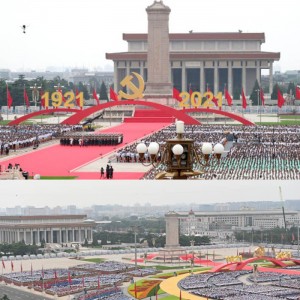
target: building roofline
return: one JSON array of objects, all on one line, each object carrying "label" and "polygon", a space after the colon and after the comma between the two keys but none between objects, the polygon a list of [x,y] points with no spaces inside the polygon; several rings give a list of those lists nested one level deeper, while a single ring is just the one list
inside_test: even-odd
[{"label": "building roofline", "polygon": [[[170,41],[174,41],[185,40],[189,41],[194,40],[258,40],[262,43],[266,42],[265,41],[265,33],[254,33],[232,32],[194,32],[190,33],[170,33],[169,36]],[[123,33],[123,40],[128,41],[148,41],[148,34],[144,33]]]},{"label": "building roofline", "polygon": [[[224,60],[239,60],[244,59],[253,60],[257,59],[266,60],[272,60],[276,61],[280,59],[280,52],[264,52],[260,51],[254,52],[246,52],[242,51],[238,52],[233,52],[230,51],[226,52],[170,52],[170,61],[179,60],[192,60],[196,59],[209,60],[213,59]],[[118,53],[106,53],[106,59],[115,60],[130,60],[137,61],[142,60],[147,61],[147,52],[120,52]]]},{"label": "building roofline", "polygon": [[26,220],[43,219],[70,219],[79,218],[83,219],[87,218],[87,215],[83,214],[75,215],[71,214],[73,215],[63,214],[65,215],[40,215],[22,216],[0,216],[0,223],[2,219],[3,220]]}]

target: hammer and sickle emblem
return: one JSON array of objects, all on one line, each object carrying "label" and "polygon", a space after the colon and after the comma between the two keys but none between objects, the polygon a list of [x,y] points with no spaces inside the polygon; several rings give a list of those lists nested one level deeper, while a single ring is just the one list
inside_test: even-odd
[{"label": "hammer and sickle emblem", "polygon": [[132,72],[133,75],[137,78],[139,86],[137,87],[132,81],[134,77],[131,75],[126,76],[120,83],[121,86],[124,87],[126,86],[128,90],[129,90],[133,93],[131,94],[124,93],[121,89],[119,92],[119,96],[122,98],[127,99],[134,99],[143,98],[143,93],[145,84],[143,79],[141,75],[135,72]]}]

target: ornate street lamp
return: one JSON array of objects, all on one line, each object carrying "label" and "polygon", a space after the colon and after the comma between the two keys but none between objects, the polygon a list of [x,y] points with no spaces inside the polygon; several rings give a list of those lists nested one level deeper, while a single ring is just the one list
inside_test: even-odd
[{"label": "ornate street lamp", "polygon": [[[184,122],[180,121],[176,121],[176,128],[177,138],[166,140],[165,144],[160,146],[157,142],[151,142],[148,147],[143,143],[138,144],[136,149],[139,154],[140,161],[146,166],[152,165],[155,167],[162,165],[164,170],[156,175],[155,179],[189,179],[187,178],[201,175],[205,173],[205,168],[215,163],[218,163],[224,150],[223,145],[219,143],[214,146],[210,143],[203,143],[201,150],[195,145],[194,140],[183,138],[184,128]],[[145,162],[146,155],[149,156],[149,163]]]}]

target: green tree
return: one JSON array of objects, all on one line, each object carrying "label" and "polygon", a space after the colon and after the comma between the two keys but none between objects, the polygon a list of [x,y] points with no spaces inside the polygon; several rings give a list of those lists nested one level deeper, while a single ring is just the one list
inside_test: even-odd
[{"label": "green tree", "polygon": [[256,80],[250,96],[250,98],[252,101],[252,105],[256,106],[259,105],[260,105],[259,91],[260,89],[259,85],[258,80]]},{"label": "green tree", "polygon": [[103,80],[100,87],[100,99],[102,100],[106,100],[108,102],[109,100],[107,90],[107,88]]},{"label": "green tree", "polygon": [[275,100],[278,99],[278,88],[281,92],[282,94],[282,91],[279,86],[280,85],[276,84],[273,86],[273,90],[271,95],[271,99]]},{"label": "green tree", "polygon": [[287,89],[287,93],[294,96],[295,98],[296,87],[294,83],[292,82],[290,82]]}]

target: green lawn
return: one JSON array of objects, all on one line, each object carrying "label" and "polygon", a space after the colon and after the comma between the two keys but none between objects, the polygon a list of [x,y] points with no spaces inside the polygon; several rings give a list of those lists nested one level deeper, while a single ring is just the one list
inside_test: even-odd
[{"label": "green lawn", "polygon": [[105,261],[105,259],[99,258],[90,258],[88,259],[83,259],[83,261],[93,262],[96,263],[100,263]]}]

